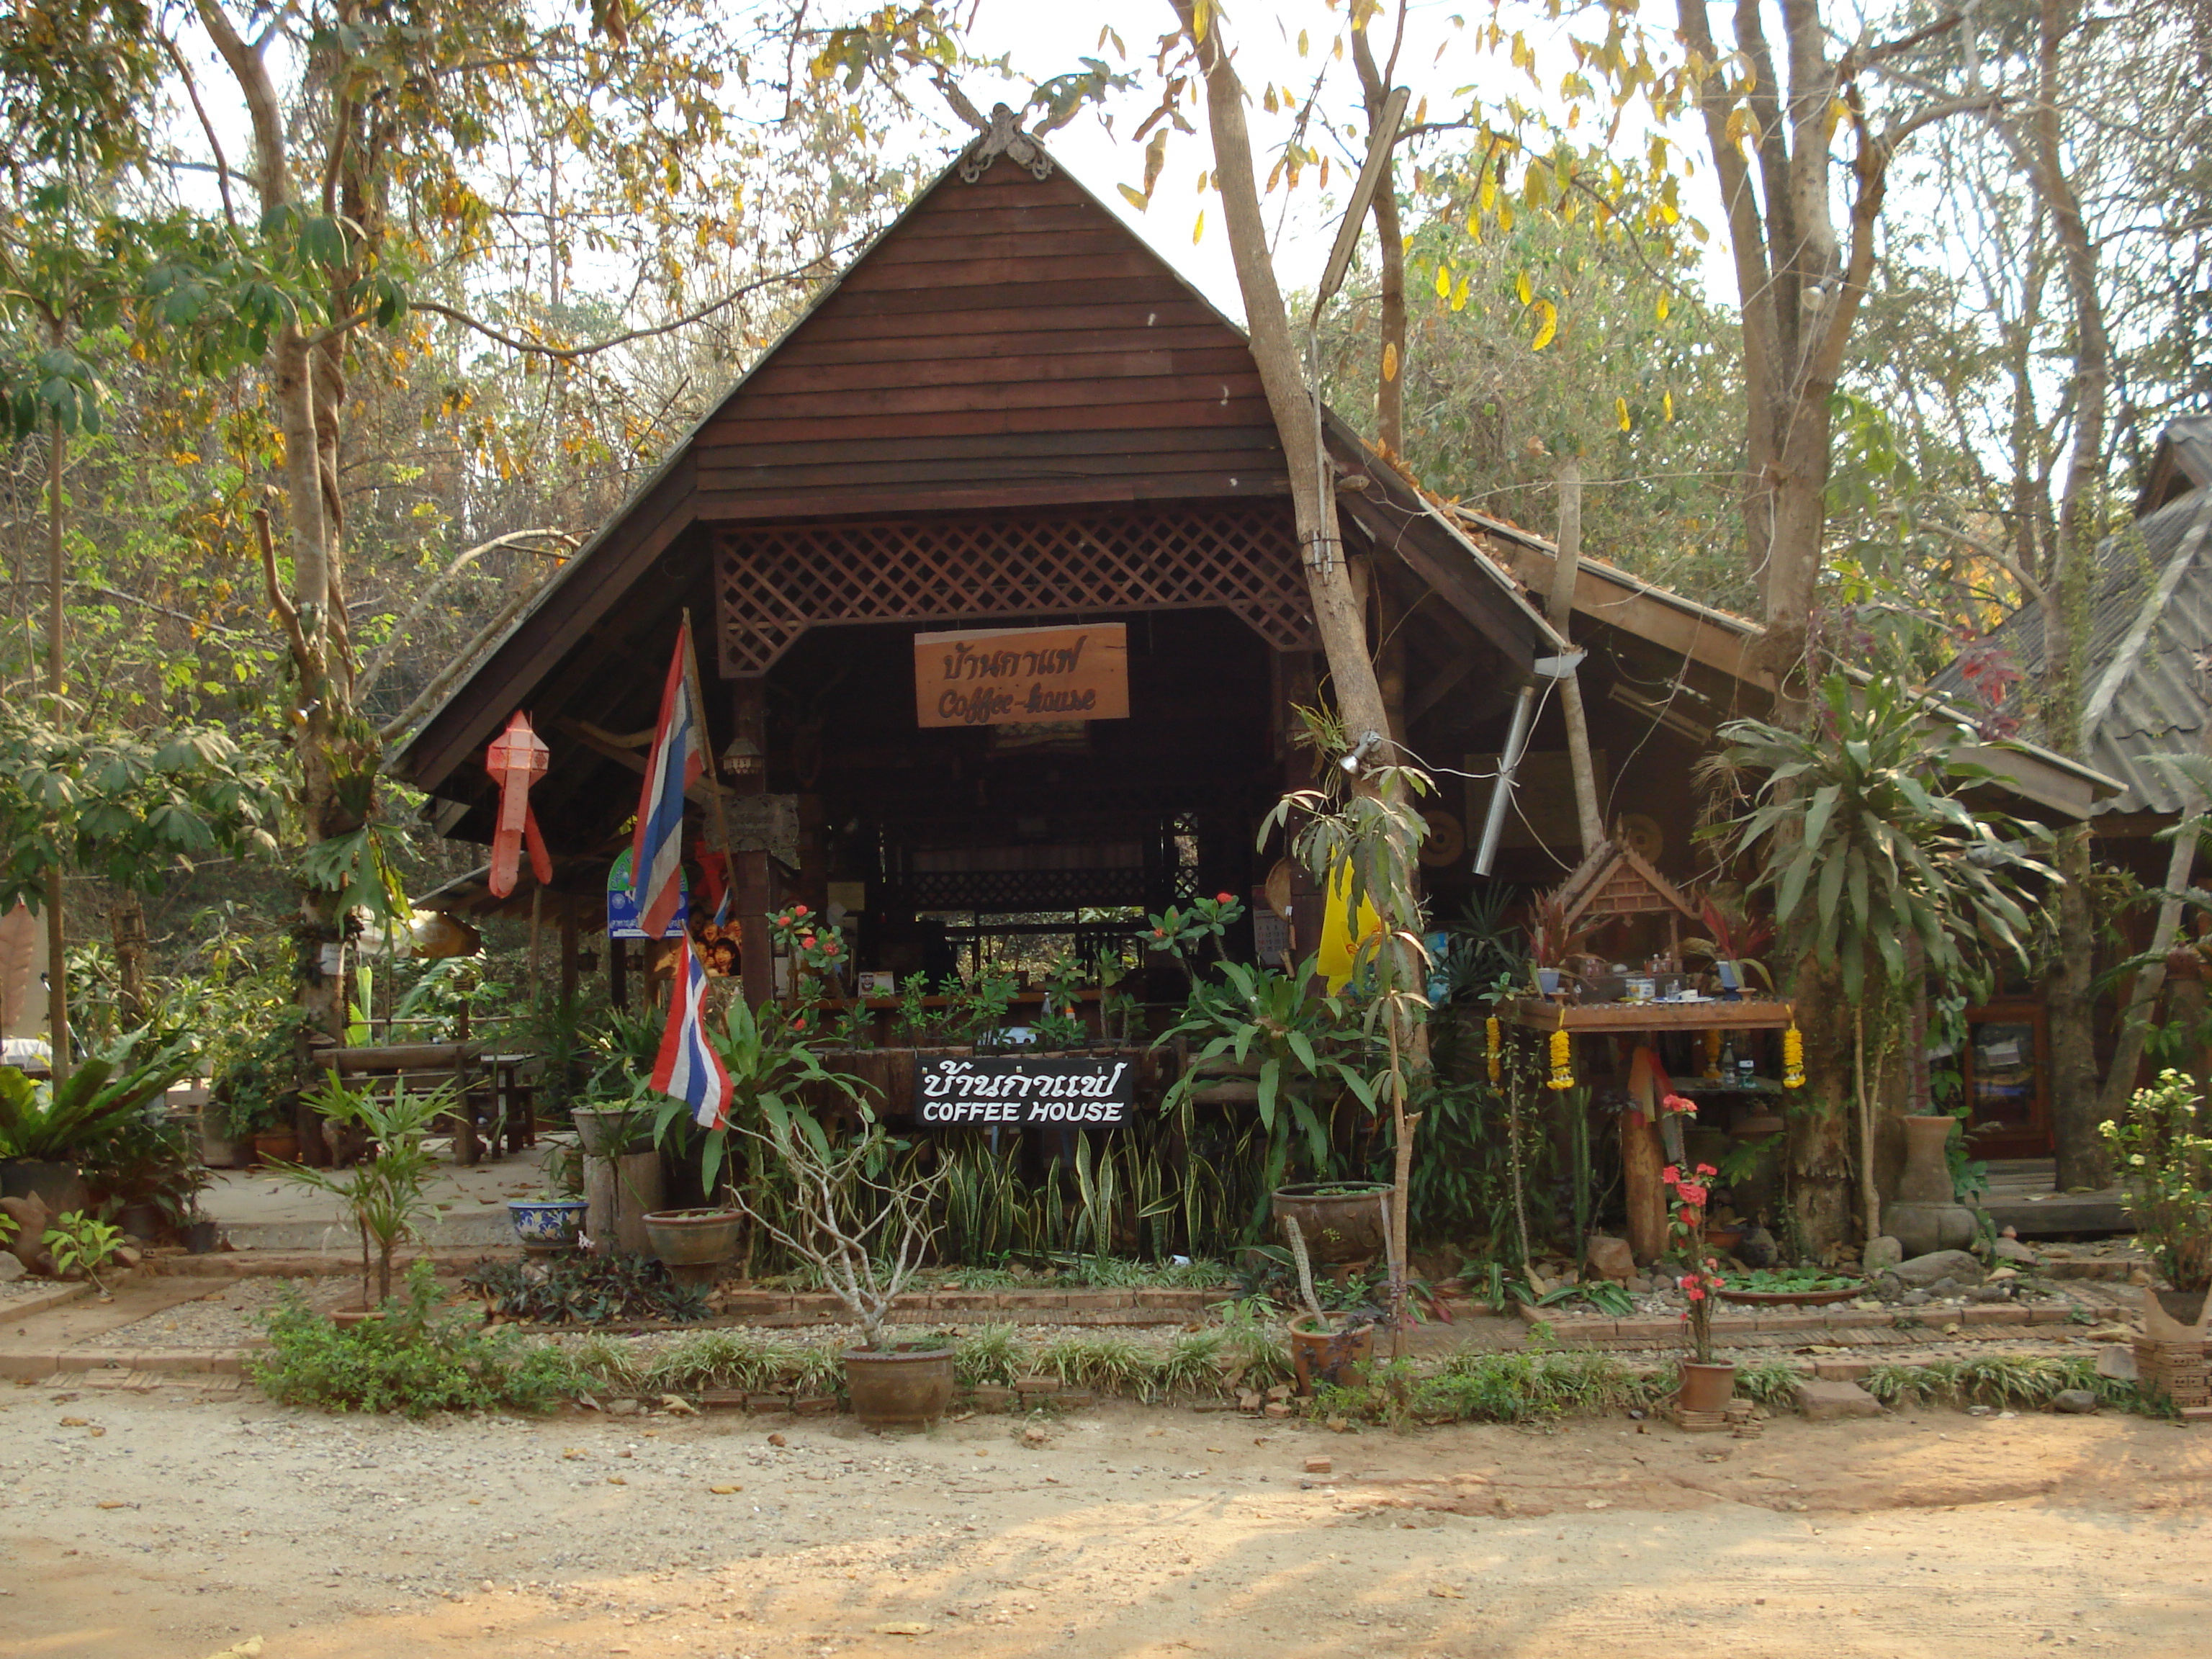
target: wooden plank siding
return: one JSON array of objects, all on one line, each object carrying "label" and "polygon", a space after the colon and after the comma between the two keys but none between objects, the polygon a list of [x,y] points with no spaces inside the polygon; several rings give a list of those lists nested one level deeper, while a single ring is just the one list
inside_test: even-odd
[{"label": "wooden plank siding", "polygon": [[820,510],[870,514],[1285,494],[1288,483],[1271,415],[1246,343],[1062,172],[1042,182],[1001,161],[972,185],[949,175],[855,264],[829,298],[698,431],[695,444],[701,520],[724,525]]},{"label": "wooden plank siding", "polygon": [[[1288,519],[1288,477],[1271,413],[1245,337],[1064,171],[1040,181],[1003,156],[972,184],[949,167],[696,428],[685,444],[534,601],[516,629],[459,685],[393,761],[399,774],[448,799],[487,800],[481,750],[514,709],[528,707],[544,731],[562,714],[616,727],[648,722],[678,609],[690,604],[707,660],[718,630],[712,550],[747,526],[867,520],[1262,502]],[[1411,489],[1389,484],[1388,524],[1363,521],[1350,532],[1424,541],[1411,562],[1509,665],[1526,664],[1540,626],[1462,540],[1427,516]],[[569,759],[543,787],[549,816],[585,813],[600,772]],[[1346,464],[1382,473],[1355,437],[1332,428],[1330,442]]]}]

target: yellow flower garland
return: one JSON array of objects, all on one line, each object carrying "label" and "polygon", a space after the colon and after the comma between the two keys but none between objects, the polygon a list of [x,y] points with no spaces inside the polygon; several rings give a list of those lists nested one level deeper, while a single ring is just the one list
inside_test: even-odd
[{"label": "yellow flower garland", "polygon": [[1790,1023],[1783,1036],[1784,1071],[1783,1084],[1787,1090],[1802,1087],[1806,1080],[1803,1060],[1803,1041],[1802,1033],[1795,1022],[1793,1006],[1790,1012]]},{"label": "yellow flower garland", "polygon": [[1494,1015],[1486,1019],[1487,1073],[1490,1084],[1496,1087],[1502,1083],[1502,1037],[1500,1020]]},{"label": "yellow flower garland", "polygon": [[1547,1086],[1555,1091],[1565,1091],[1576,1086],[1572,1071],[1571,1039],[1565,1026],[1563,1009],[1561,1024],[1550,1036],[1550,1064],[1552,1073]]}]

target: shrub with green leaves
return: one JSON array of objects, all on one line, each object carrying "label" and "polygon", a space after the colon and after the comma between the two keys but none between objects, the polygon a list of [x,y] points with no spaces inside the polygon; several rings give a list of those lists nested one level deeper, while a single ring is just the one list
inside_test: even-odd
[{"label": "shrub with green leaves", "polygon": [[2212,1112],[2187,1074],[2169,1068],[2160,1073],[2154,1086],[2135,1092],[2124,1121],[2100,1124],[2100,1133],[2113,1152],[2126,1210],[2136,1226],[2137,1238],[2178,1292],[2212,1291]]},{"label": "shrub with green leaves", "polygon": [[441,1297],[430,1264],[418,1261],[406,1273],[404,1296],[386,1299],[380,1316],[342,1328],[313,1310],[295,1294],[267,1317],[270,1349],[253,1364],[253,1379],[273,1401],[336,1411],[397,1413],[417,1419],[435,1412],[546,1411],[580,1386],[574,1362],[557,1347],[530,1341],[510,1331],[485,1329],[472,1311],[440,1312]]}]

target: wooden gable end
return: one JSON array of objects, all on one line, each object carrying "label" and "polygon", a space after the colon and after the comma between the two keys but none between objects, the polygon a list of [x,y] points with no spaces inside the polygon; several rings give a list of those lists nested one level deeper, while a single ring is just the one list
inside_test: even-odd
[{"label": "wooden gable end", "polygon": [[1003,157],[973,184],[951,169],[890,229],[701,428],[692,443],[698,520],[725,524],[805,516],[1284,495],[1287,473],[1261,385],[1244,338],[1062,170],[1040,182]]}]

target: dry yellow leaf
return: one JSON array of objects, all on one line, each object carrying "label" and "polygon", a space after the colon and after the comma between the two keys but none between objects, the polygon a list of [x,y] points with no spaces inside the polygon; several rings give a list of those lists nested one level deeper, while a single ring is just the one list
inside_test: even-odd
[{"label": "dry yellow leaf", "polygon": [[732,1484],[710,1486],[709,1491],[715,1495],[729,1495],[743,1492],[743,1485]]},{"label": "dry yellow leaf", "polygon": [[872,1632],[879,1635],[915,1637],[926,1636],[932,1632],[932,1627],[926,1623],[901,1621],[883,1623],[872,1626]]},{"label": "dry yellow leaf", "polygon": [[1531,350],[1542,350],[1556,337],[1558,327],[1557,308],[1548,299],[1536,302],[1540,322],[1537,332],[1531,343]]},{"label": "dry yellow leaf", "polygon": [[1386,382],[1395,381],[1399,366],[1397,347],[1394,343],[1386,343],[1383,351],[1381,369],[1382,380]]}]

